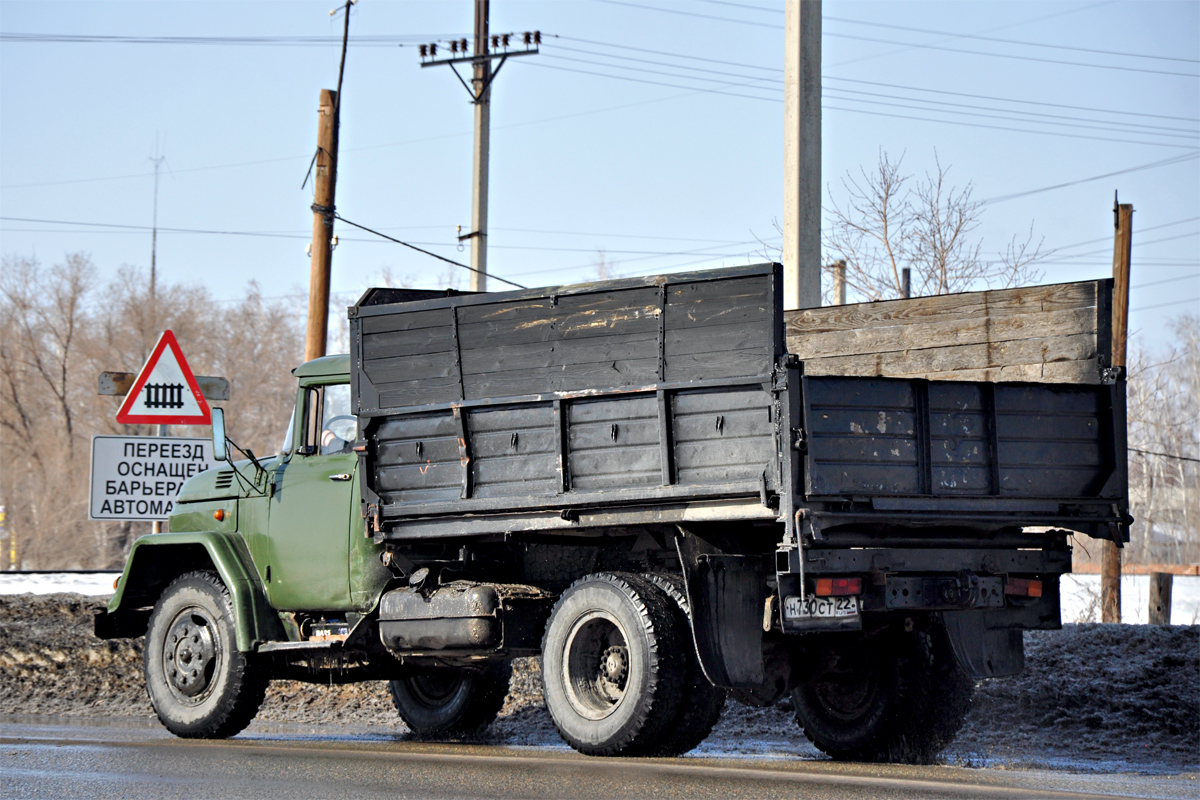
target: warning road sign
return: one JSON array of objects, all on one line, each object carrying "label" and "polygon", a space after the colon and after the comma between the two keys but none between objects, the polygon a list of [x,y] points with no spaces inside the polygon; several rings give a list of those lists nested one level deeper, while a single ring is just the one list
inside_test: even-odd
[{"label": "warning road sign", "polygon": [[116,416],[117,422],[125,424],[211,425],[211,411],[197,382],[172,332],[168,330],[162,334],[150,357],[139,373]]}]

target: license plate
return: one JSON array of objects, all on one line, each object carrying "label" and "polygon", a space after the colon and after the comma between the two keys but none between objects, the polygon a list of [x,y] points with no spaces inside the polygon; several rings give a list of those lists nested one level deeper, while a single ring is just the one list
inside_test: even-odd
[{"label": "license plate", "polygon": [[857,616],[859,612],[858,598],[853,596],[829,597],[820,597],[808,595],[803,597],[793,596],[786,597],[784,601],[784,617],[795,619],[800,618],[840,618]]}]

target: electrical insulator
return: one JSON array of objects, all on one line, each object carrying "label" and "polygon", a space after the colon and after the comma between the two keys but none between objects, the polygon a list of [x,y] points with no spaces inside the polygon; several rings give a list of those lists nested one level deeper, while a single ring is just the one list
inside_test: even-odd
[{"label": "electrical insulator", "polygon": [[427,45],[423,44],[419,44],[419,51],[420,57],[424,58],[427,57],[428,52]]},{"label": "electrical insulator", "polygon": [[527,48],[531,44],[532,40],[532,33],[527,31],[523,33],[523,43]]},{"label": "electrical insulator", "polygon": [[541,45],[541,36],[540,31],[536,31],[533,33],[534,45]]},{"label": "electrical insulator", "polygon": [[493,49],[499,49],[499,36],[494,34],[491,38],[491,45]]},{"label": "electrical insulator", "polygon": [[467,39],[463,37],[460,41],[460,50],[465,54],[468,50]]},{"label": "electrical insulator", "polygon": [[510,34],[502,34],[502,44],[504,48],[508,48],[510,41]]},{"label": "electrical insulator", "polygon": [[436,43],[431,43],[429,46],[429,55],[432,57],[436,57],[437,53],[437,47]]},{"label": "electrical insulator", "polygon": [[452,40],[450,44],[451,53],[458,53],[458,41]]}]

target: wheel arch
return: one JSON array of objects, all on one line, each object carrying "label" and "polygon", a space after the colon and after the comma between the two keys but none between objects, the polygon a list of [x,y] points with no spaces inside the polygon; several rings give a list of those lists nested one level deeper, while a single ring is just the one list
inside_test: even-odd
[{"label": "wheel arch", "polygon": [[134,544],[107,608],[96,616],[94,628],[98,638],[134,638],[145,634],[150,614],[162,591],[174,580],[185,573],[203,570],[215,571],[229,592],[235,618],[237,648],[241,651],[252,651],[262,642],[287,638],[277,615],[267,602],[265,592],[244,541],[239,535],[219,532],[160,533],[141,537]]}]

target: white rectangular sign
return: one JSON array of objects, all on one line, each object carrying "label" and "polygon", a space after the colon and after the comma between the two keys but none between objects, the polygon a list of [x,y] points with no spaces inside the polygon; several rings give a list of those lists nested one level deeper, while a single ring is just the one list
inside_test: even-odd
[{"label": "white rectangular sign", "polygon": [[206,438],[94,436],[92,442],[91,485],[89,518],[96,520],[161,520],[166,519],[185,480],[217,465],[213,458],[212,439]]}]

